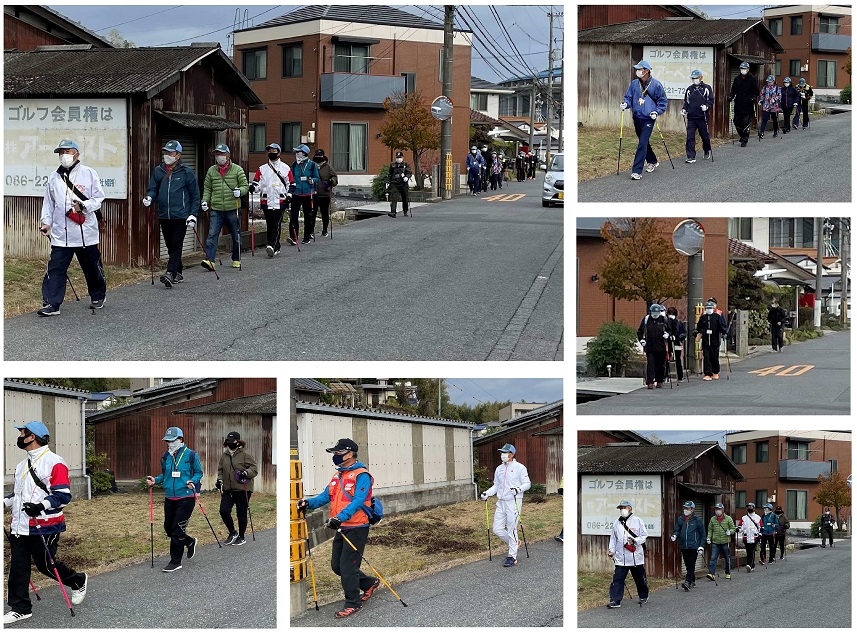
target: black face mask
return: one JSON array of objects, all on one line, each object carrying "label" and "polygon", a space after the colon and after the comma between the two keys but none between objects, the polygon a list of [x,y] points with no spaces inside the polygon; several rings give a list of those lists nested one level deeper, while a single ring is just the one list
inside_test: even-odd
[{"label": "black face mask", "polygon": [[326,160],[324,157],[314,157],[313,160],[316,164],[322,164],[327,161]]},{"label": "black face mask", "polygon": [[279,153],[268,153],[268,159],[272,161],[274,161],[278,160],[279,156]]},{"label": "black face mask", "polygon": [[17,445],[19,449],[26,450],[26,446],[34,440],[27,440],[28,437],[34,437],[32,436],[25,436],[23,437],[17,437]]},{"label": "black face mask", "polygon": [[227,447],[233,450],[237,448],[238,447],[238,443],[233,441],[229,441],[225,443]]}]

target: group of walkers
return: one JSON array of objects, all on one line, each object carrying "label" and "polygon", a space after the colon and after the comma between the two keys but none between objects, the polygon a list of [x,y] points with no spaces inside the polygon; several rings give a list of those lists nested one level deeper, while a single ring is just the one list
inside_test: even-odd
[{"label": "group of walkers", "polygon": [[[717,582],[717,564],[720,557],[724,560],[725,580],[732,580],[731,547],[734,542],[736,565],[738,560],[738,545],[742,544],[746,554],[746,571],[751,574],[756,568],[756,551],[759,546],[759,562],[766,566],[776,562],[778,548],[780,561],[786,556],[787,535],[791,525],[781,506],[774,507],[771,503],[765,504],[762,516],[756,512],[756,505],[751,502],[746,504],[746,513],[737,523],[726,513],[722,503],[714,503],[714,513],[706,526],[702,518],[696,515],[696,504],[692,501],[684,501],[681,514],[675,519],[670,541],[678,547],[686,571],[680,588],[687,592],[696,587],[696,569],[699,556],[705,557],[705,547],[710,545],[710,555],[705,562],[708,580]],[[614,572],[609,591],[608,608],[620,608],[625,591],[625,582],[629,571],[635,582],[640,606],[648,602],[649,590],[645,568],[646,541],[649,536],[643,520],[634,514],[631,501],[623,500],[617,505],[621,515],[613,522],[607,555],[614,561]],[[821,521],[822,548],[827,538],[832,546],[835,522],[829,508],[825,508]],[[677,584],[680,575],[677,562],[674,572]]]},{"label": "group of walkers", "polygon": [[[38,420],[12,427],[19,431],[16,445],[28,455],[15,468],[13,492],[4,497],[4,510],[11,510],[11,527],[4,532],[10,544],[10,554],[7,601],[10,609],[4,616],[4,625],[14,624],[32,617],[32,603],[30,595],[32,563],[45,576],[58,581],[68,608],[82,603],[87,593],[88,574],[76,571],[57,557],[60,535],[66,528],[64,509],[72,500],[68,467],[64,459],[49,449],[50,434],[46,425]],[[164,531],[170,539],[170,559],[162,571],[168,573],[180,570],[185,553],[189,561],[197,555],[197,538],[188,535],[188,523],[198,498],[203,471],[199,456],[186,445],[182,429],[170,426],[163,438],[167,448],[160,460],[161,474],[146,477],[147,486],[161,485],[164,490]],[[220,516],[229,533],[226,544],[239,546],[246,543],[245,534],[254,479],[258,474],[257,463],[236,430],[226,436],[218,466],[216,487],[221,493]],[[236,530],[231,512],[235,506],[238,524]],[[152,535],[152,562],[154,566],[154,539]],[[150,519],[152,510],[150,493]]]},{"label": "group of walkers", "polygon": [[472,197],[488,191],[488,186],[493,191],[502,189],[506,171],[514,166],[517,182],[523,182],[529,179],[535,179],[538,161],[537,157],[533,153],[521,150],[515,160],[507,159],[503,153],[493,150],[489,151],[488,146],[484,145],[481,149],[474,145],[472,145],[465,161],[468,189]]},{"label": "group of walkers", "polygon": [[[741,148],[747,146],[752,115],[758,122],[757,106],[763,114],[758,129],[759,141],[764,137],[769,118],[773,118],[773,137],[797,128],[803,114],[802,129],[809,128],[809,102],[814,94],[811,86],[801,77],[793,87],[791,77],[784,78],[782,86],[777,86],[775,76],[769,75],[761,89],[754,75],[749,73],[749,62],[740,63],[739,73],[733,81],[728,99],[734,106],[733,124],[739,135]],[[668,98],[662,83],[653,77],[651,64],[644,59],[634,65],[636,77],[629,86],[620,105],[622,116],[620,132],[619,157],[621,162],[621,143],[625,111],[630,109],[638,142],[632,167],[631,180],[640,180],[644,172],[651,173],[659,166],[658,158],[649,141],[655,129],[659,131],[665,150],[669,154],[666,143],[657,121],[667,112]],[[696,137],[699,133],[705,160],[714,160],[710,135],[710,130],[715,103],[713,87],[705,82],[702,70],[694,69],[690,74],[691,83],[685,92],[681,113],[686,129],[685,162],[691,164],[697,161]],[[783,113],[782,126],[778,122],[778,113]]]}]

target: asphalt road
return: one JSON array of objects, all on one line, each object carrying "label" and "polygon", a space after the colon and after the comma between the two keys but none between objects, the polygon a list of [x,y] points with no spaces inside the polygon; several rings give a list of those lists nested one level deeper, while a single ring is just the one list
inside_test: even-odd
[{"label": "asphalt road", "polygon": [[707,382],[694,374],[688,382],[676,383],[672,389],[666,383],[662,389],[648,390],[644,388],[625,394],[577,405],[577,415],[610,414],[663,414],[826,415],[850,415],[850,331],[829,333],[820,338],[787,346],[779,353],[763,353],[737,363],[730,352],[732,373],[727,381],[728,366],[722,354],[720,380]]},{"label": "asphalt road", "polygon": [[[627,171],[578,184],[578,202],[585,202],[743,202],[850,202],[852,198],[851,187],[851,126],[852,116],[851,112],[823,117],[812,122],[809,130],[794,130],[775,139],[769,131],[760,143],[753,129],[746,149],[736,142],[714,148],[714,163],[701,159],[698,152],[696,164],[686,164],[684,153],[671,156],[676,169],[672,169],[657,131],[653,134],[651,144],[661,164],[652,174],[644,173],[641,181],[632,181]],[[636,140],[632,130],[631,138],[627,139],[622,151],[635,152]]]},{"label": "asphalt road", "polygon": [[86,297],[79,303],[65,301],[61,316],[46,318],[26,315],[5,321],[5,360],[203,360],[563,360],[563,207],[542,208],[540,195],[541,179],[504,187],[502,194],[526,194],[519,201],[490,201],[470,196],[415,209],[415,218],[372,218],[335,228],[334,238],[303,246],[300,253],[290,246],[272,261],[260,249],[254,257],[244,251],[242,271],[228,267],[228,255],[220,253],[226,265],[218,269],[220,281],[197,265],[185,271],[186,282],[170,290],[147,282],[109,292],[104,309],[91,315]]},{"label": "asphalt road", "polygon": [[248,537],[247,544],[239,547],[210,545],[200,546],[193,560],[184,559],[182,569],[168,574],[160,571],[169,560],[168,556],[156,558],[154,570],[150,562],[90,577],[85,601],[74,608],[75,617],[71,617],[57,583],[37,573],[33,577],[42,599],[37,602],[33,596],[33,617],[16,624],[14,628],[68,629],[83,628],[144,628],[164,630],[222,628],[276,628],[277,597],[276,584],[276,528],[256,533],[255,543]]},{"label": "asphalt road", "polygon": [[[523,549],[519,552],[518,565],[512,568],[502,567],[504,557],[495,553],[492,562],[485,560],[446,570],[425,578],[392,586],[406,604],[406,608],[383,586],[359,613],[344,619],[334,619],[334,613],[342,608],[342,601],[321,607],[317,613],[312,602],[309,611],[290,619],[290,627],[375,627],[379,626],[398,627],[418,626],[425,627],[459,627],[520,626],[535,627],[563,625],[563,544],[552,540],[529,544],[530,559],[526,558]],[[363,564],[367,574],[374,573]]]},{"label": "asphalt road", "polygon": [[[758,564],[751,574],[744,569],[733,572],[731,581],[724,580],[722,571],[717,585],[703,577],[697,579],[695,589],[685,592],[672,586],[650,594],[648,603],[640,608],[636,601],[637,593],[630,575],[627,581],[635,600],[625,598],[620,609],[595,608],[578,613],[578,628],[628,629],[647,628],[755,628],[760,619],[769,621],[774,628],[851,628],[851,541],[839,541],[834,549],[817,547],[789,553],[787,559],[765,567]],[[608,599],[605,587],[605,606]]]}]

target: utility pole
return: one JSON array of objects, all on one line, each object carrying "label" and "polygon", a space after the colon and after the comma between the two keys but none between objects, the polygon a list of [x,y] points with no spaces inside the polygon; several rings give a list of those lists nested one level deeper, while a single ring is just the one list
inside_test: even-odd
[{"label": "utility pole", "polygon": [[[563,134],[564,118],[564,99],[562,100],[563,105],[560,108],[558,136],[558,150],[561,154],[564,149],[564,138]],[[563,44],[561,50],[561,63],[560,65],[562,81],[562,90],[564,96],[564,34],[563,37]]]},{"label": "utility pole", "polygon": [[819,217],[816,220],[817,254],[814,309],[814,326],[819,329],[821,325],[821,302],[822,292],[821,288],[822,284],[823,269],[823,245],[824,241],[823,236],[825,218]]},{"label": "utility pole", "polygon": [[[452,72],[453,50],[453,32],[455,9],[455,5],[444,5],[444,34],[442,76],[442,95],[452,100]],[[441,122],[441,167],[440,172],[442,199],[451,200],[453,187],[452,158],[452,122],[450,118]]]},{"label": "utility pole", "polygon": [[443,379],[439,378],[438,381],[438,400],[437,417],[441,417],[441,403],[442,383]]},{"label": "utility pole", "polygon": [[850,226],[846,226],[847,222],[846,218],[840,217],[839,220],[840,242],[840,265],[841,269],[840,286],[840,323],[843,328],[846,326],[848,315],[848,308],[849,304],[848,297],[848,258],[850,247],[849,241],[850,237]]},{"label": "utility pole", "polygon": [[549,41],[548,58],[547,105],[546,128],[547,148],[545,158],[545,164],[549,166],[551,154],[552,138],[551,127],[552,129],[553,109],[552,79],[553,71],[553,55],[554,51],[553,42],[553,21],[554,17],[562,17],[563,13],[553,13],[552,6],[548,14],[549,20]]},{"label": "utility pole", "polygon": [[[703,299],[703,250],[695,255],[688,257],[687,292],[687,330],[688,334],[694,330],[696,325],[696,306],[702,303]],[[700,373],[699,359],[696,358],[696,337],[688,336],[686,343],[686,357],[689,368],[696,374]],[[691,218],[701,224],[703,218]]]},{"label": "utility pole", "polygon": [[533,85],[531,90],[530,105],[529,141],[529,151],[532,152],[534,141],[534,122],[535,118],[534,114],[536,105],[536,85],[537,77],[533,76]]}]

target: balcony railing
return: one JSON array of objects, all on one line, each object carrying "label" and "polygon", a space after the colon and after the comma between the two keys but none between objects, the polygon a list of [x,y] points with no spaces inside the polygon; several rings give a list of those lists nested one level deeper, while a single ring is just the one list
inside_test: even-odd
[{"label": "balcony railing", "polygon": [[321,78],[321,86],[320,105],[331,107],[382,108],[384,100],[396,92],[405,92],[405,77],[401,76],[361,74],[351,73],[322,73]]},{"label": "balcony railing", "polygon": [[789,480],[815,481],[819,475],[825,475],[829,474],[831,470],[831,466],[830,462],[824,461],[825,462],[813,461],[788,459],[790,460],[780,460],[779,465],[779,475],[780,479]]},{"label": "balcony railing", "polygon": [[820,33],[814,33],[812,36],[811,47],[813,51],[820,52],[845,53],[851,45],[851,36],[847,35]]}]

